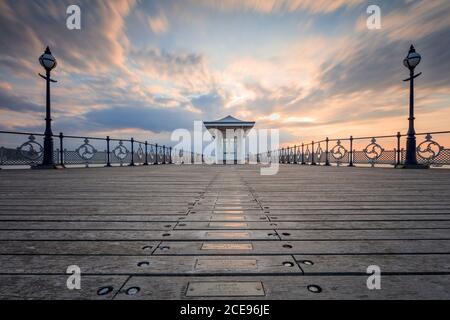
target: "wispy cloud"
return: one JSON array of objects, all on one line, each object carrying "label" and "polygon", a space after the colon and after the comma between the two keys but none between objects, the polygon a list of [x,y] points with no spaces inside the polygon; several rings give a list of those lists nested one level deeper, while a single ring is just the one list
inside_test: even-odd
[{"label": "wispy cloud", "polygon": [[305,11],[313,13],[328,13],[333,12],[341,8],[353,7],[364,2],[361,0],[335,0],[331,1],[325,0],[248,0],[244,1],[238,0],[194,0],[195,3],[199,3],[203,5],[211,6],[223,10],[231,10],[236,11],[247,10],[251,10],[264,13],[279,12]]},{"label": "wispy cloud", "polygon": [[0,3],[0,126],[4,128],[43,130],[44,83],[36,74],[42,71],[36,59],[46,46],[50,45],[59,63],[53,74],[58,80],[52,91],[55,130],[73,133],[147,135],[167,140],[170,131],[181,126],[189,128],[193,120],[211,120],[229,114],[248,120],[256,120],[259,127],[278,127],[283,130],[284,142],[333,135],[365,134],[369,132],[390,133],[406,130],[407,85],[401,81],[408,73],[401,63],[412,41],[424,58],[418,68],[424,73],[417,81],[417,125],[419,129],[447,129],[446,123],[450,122],[450,51],[447,39],[450,35],[450,4],[446,1],[403,1],[382,3],[382,29],[369,31],[365,25],[367,1],[284,0],[248,1],[222,0],[197,0],[152,2],[128,0],[93,1],[85,0],[77,1],[82,10],[82,30],[72,31],[65,28],[66,8],[70,1],[42,0],[5,0]]}]

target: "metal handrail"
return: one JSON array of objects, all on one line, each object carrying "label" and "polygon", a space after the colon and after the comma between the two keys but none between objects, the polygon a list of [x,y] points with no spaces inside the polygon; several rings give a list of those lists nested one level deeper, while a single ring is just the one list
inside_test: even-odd
[{"label": "metal handrail", "polygon": [[[273,153],[277,156],[280,163],[295,164],[308,164],[315,165],[322,162],[327,166],[332,162],[338,165],[345,163],[352,167],[356,163],[369,164],[373,166],[376,164],[390,164],[396,166],[402,165],[405,157],[405,151],[401,145],[401,138],[408,136],[399,132],[395,135],[387,135],[355,137],[351,136],[344,138],[328,138],[321,140],[308,143],[304,142],[270,151],[266,154]],[[420,161],[428,166],[432,165],[437,166],[450,165],[450,149],[442,147],[441,145],[432,139],[432,135],[445,134],[450,134],[450,131],[431,131],[418,133],[415,136],[426,136],[424,141],[416,146],[416,152]],[[385,150],[376,139],[385,139],[387,138],[395,138],[396,142],[392,150]],[[354,149],[353,142],[363,140],[370,140],[370,142],[364,149],[360,150]],[[264,158],[264,154],[260,153],[257,158],[259,159]],[[330,142],[336,143],[330,150]],[[349,147],[341,144],[341,142],[349,143]],[[336,148],[338,153],[333,155],[332,151]],[[323,143],[325,143],[325,148],[322,150]]]},{"label": "metal handrail", "polygon": [[[64,139],[86,139],[86,142],[73,151],[77,152],[82,148],[88,148],[90,151],[91,158],[87,158],[85,153],[78,156],[76,164],[80,164],[85,163],[87,167],[95,154],[99,153],[87,140],[106,141],[106,150],[102,151],[105,155],[104,162],[108,168],[111,166],[111,156],[114,151],[110,147],[110,142],[119,142],[119,145],[124,142],[131,143],[131,150],[125,149],[126,154],[124,160],[127,156],[131,157],[130,166],[135,165],[135,154],[139,154],[139,158],[138,162],[148,166],[149,162],[150,153],[154,159],[153,164],[173,164],[172,154],[177,154],[181,152],[192,159],[198,159],[201,155],[190,151],[184,150],[168,146],[149,143],[146,141],[135,140],[134,138],[127,139],[111,138],[109,136],[103,137],[99,137],[72,135],[59,134],[52,134],[51,136],[59,140],[58,147],[53,152],[59,165],[64,166],[67,164],[74,164],[74,160],[66,160],[67,153],[74,152],[64,149]],[[45,137],[45,134],[39,133],[0,130],[0,134],[24,135],[29,136],[29,140],[15,149],[8,148],[0,147],[0,165],[6,165],[15,164],[14,161],[18,162],[18,165],[37,165],[42,153],[42,146],[31,137]],[[16,160],[5,161],[5,153],[7,158],[11,156],[12,151],[14,158],[14,149],[16,156]],[[31,150],[21,150],[26,144]],[[140,146],[136,151],[134,148],[136,143]],[[31,155],[35,157],[32,159],[27,157]],[[41,150],[36,151],[35,148],[41,148]],[[203,163],[204,156],[201,154]],[[119,161],[122,166],[122,160]],[[148,147],[151,148],[149,153]],[[118,160],[116,155],[116,163]]]}]

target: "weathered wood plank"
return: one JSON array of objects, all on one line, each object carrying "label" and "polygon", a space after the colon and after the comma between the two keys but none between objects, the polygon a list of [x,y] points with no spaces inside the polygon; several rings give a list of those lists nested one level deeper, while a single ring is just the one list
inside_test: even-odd
[{"label": "weathered wood plank", "polygon": [[97,240],[106,241],[129,240],[154,241],[157,240],[223,240],[257,240],[280,239],[274,231],[260,230],[231,231],[229,230],[208,230],[191,231],[187,230],[153,231],[130,230],[128,231],[117,230],[113,231],[109,230],[54,230],[50,232],[43,232],[39,230],[0,230],[0,240],[44,240],[49,241],[53,240],[57,241],[66,240]]},{"label": "weathered wood plank", "polygon": [[[127,276],[92,276],[86,275],[82,277],[80,290],[68,290],[66,282],[69,275],[0,275],[0,299],[5,300],[30,299],[47,300],[75,300],[79,299],[102,300],[111,300],[117,293],[120,288],[125,284],[129,277]],[[96,292],[102,287],[111,287],[111,291],[104,295],[100,295]]]},{"label": "weathered wood plank", "polygon": [[21,255],[25,254],[36,255],[94,255],[100,256],[105,255],[147,255],[154,251],[159,242],[155,241],[65,241],[32,241],[28,240],[26,241],[0,241],[0,254],[12,255],[15,254]]},{"label": "weathered wood plank", "polygon": [[319,274],[334,274],[338,273],[343,274],[361,273],[365,274],[368,266],[375,265],[379,266],[383,275],[390,273],[398,274],[415,273],[446,273],[450,274],[450,254],[443,254],[439,255],[431,254],[423,255],[417,254],[415,255],[340,255],[295,255],[295,258],[306,275]]},{"label": "weathered wood plank", "polygon": [[[252,245],[252,250],[226,250],[216,249],[202,250],[202,245],[207,242],[197,241],[179,241],[173,242],[167,241],[163,241],[154,252],[155,255],[229,255],[233,254],[240,255],[257,254],[255,255],[266,254],[276,255],[295,254],[388,254],[422,254],[433,253],[446,254],[450,253],[450,241],[446,240],[378,240],[374,241],[366,240],[342,241],[337,240],[313,241],[308,241],[246,241],[240,243],[248,243]],[[234,243],[232,241],[216,241],[210,243],[227,244]]]},{"label": "weathered wood plank", "polygon": [[[245,296],[245,299],[283,299],[287,300],[328,299],[450,299],[450,275],[437,276],[423,275],[386,275],[382,277],[381,290],[369,290],[366,284],[367,276],[280,276],[228,277],[224,278],[210,277],[163,277],[137,276],[130,279],[116,297],[116,299],[197,299],[201,297],[190,297],[186,295],[189,282],[203,282],[208,281],[214,283],[224,281],[237,283],[242,282],[262,282],[264,289],[264,296]],[[244,299],[241,297],[225,296],[202,296],[201,299]],[[138,293],[131,296],[126,294],[127,290],[135,286],[140,289]],[[321,288],[321,293],[314,293],[308,290],[309,285],[315,285]]]},{"label": "weathered wood plank", "polygon": [[260,274],[304,274],[298,265],[290,255],[278,256],[223,256],[219,257],[175,256],[151,256],[147,255],[137,256],[105,256],[100,258],[96,256],[72,256],[62,255],[58,256],[36,255],[0,255],[0,274],[66,274],[67,267],[71,265],[79,266],[83,275],[169,275],[222,274],[234,275]]}]

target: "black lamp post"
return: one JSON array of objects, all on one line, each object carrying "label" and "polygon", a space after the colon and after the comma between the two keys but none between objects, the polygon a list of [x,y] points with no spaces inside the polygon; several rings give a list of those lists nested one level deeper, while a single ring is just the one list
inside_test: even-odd
[{"label": "black lamp post", "polygon": [[415,50],[414,46],[412,44],[407,56],[403,61],[404,66],[410,70],[410,77],[404,81],[410,81],[410,90],[409,113],[409,126],[407,134],[406,147],[406,157],[405,161],[404,168],[427,168],[427,166],[418,164],[417,160],[416,151],[416,141],[414,125],[414,79],[422,74],[420,73],[414,75],[414,71],[415,67],[419,64],[421,60],[421,56]]},{"label": "black lamp post", "polygon": [[40,56],[39,61],[41,65],[46,71],[46,75],[39,74],[42,78],[46,80],[46,116],[45,120],[46,122],[46,126],[44,136],[44,148],[43,161],[41,165],[36,168],[57,168],[54,161],[53,148],[53,135],[51,127],[51,115],[50,92],[50,82],[56,82],[56,80],[51,79],[50,74],[52,69],[56,67],[57,63],[48,46],[44,53]]}]

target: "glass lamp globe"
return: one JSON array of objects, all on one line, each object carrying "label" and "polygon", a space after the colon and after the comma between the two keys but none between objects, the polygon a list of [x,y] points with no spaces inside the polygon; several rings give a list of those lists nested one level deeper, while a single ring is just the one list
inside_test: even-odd
[{"label": "glass lamp globe", "polygon": [[49,48],[50,47],[47,47],[44,53],[39,57],[39,61],[42,67],[43,67],[48,71],[49,71],[55,68],[57,64],[57,62],[55,58],[52,54]]},{"label": "glass lamp globe", "polygon": [[407,56],[403,61],[404,66],[408,68],[409,69],[413,69],[419,64],[421,60],[421,56],[416,51],[412,44],[411,46]]}]

